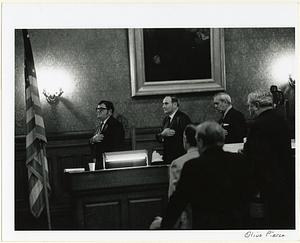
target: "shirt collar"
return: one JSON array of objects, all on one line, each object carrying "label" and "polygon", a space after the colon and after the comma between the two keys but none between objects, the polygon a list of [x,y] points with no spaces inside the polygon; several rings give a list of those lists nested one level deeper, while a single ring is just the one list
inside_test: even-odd
[{"label": "shirt collar", "polygon": [[109,115],[103,122],[102,125],[104,125],[110,117]]},{"label": "shirt collar", "polygon": [[232,107],[232,105],[229,105],[227,109],[225,111],[223,117],[224,118],[228,112]]},{"label": "shirt collar", "polygon": [[175,114],[178,110],[178,107],[170,116],[169,114],[170,120],[171,122]]},{"label": "shirt collar", "polygon": [[190,147],[187,151],[187,153],[192,153],[190,152],[198,151],[198,148],[193,146],[194,147]]}]

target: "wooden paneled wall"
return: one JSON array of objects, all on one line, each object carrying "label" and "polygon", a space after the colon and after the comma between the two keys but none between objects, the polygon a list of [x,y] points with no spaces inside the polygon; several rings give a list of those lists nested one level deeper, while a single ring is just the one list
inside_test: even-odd
[{"label": "wooden paneled wall", "polygon": [[[92,132],[74,132],[70,133],[50,134],[47,137],[48,141],[46,149],[49,169],[51,189],[50,203],[51,219],[52,229],[73,229],[74,224],[72,215],[71,200],[71,196],[66,187],[64,180],[64,168],[78,168],[82,167],[88,170],[88,163],[91,159],[90,149],[88,145],[88,139],[92,136]],[[16,136],[15,139],[15,230],[38,229],[47,229],[46,215],[42,215],[39,219],[35,219],[29,212],[28,199],[27,169],[25,163],[26,158],[25,141],[25,136]],[[157,128],[140,128],[136,129],[132,129],[130,137],[126,138],[123,150],[140,149],[147,149],[149,156],[151,162],[151,155],[153,150],[161,150],[163,146],[155,140],[155,135],[159,129]]]}]

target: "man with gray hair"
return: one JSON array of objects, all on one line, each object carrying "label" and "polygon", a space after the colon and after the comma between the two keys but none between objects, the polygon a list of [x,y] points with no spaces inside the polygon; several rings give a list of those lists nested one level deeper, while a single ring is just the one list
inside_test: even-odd
[{"label": "man with gray hair", "polygon": [[262,228],[282,229],[292,229],[295,225],[295,204],[294,200],[295,172],[295,166],[292,158],[291,143],[288,124],[284,117],[273,109],[273,98],[271,92],[260,91],[256,91],[248,94],[248,108],[250,114],[254,119],[250,126],[249,132],[247,137],[247,141],[244,146],[243,152],[249,165],[251,194],[253,198],[260,199],[264,206],[264,215],[261,225]]},{"label": "man with gray hair", "polygon": [[239,111],[232,107],[231,97],[227,93],[223,92],[219,93],[214,96],[214,106],[215,110],[219,112],[222,115],[219,121],[219,123],[226,131],[225,143],[238,143],[243,142],[243,139],[246,135],[246,122],[243,114]]},{"label": "man with gray hair", "polygon": [[199,125],[196,132],[197,146],[201,157],[190,160],[185,163],[175,191],[170,198],[166,211],[161,224],[161,229],[172,229],[181,213],[189,202],[192,208],[192,228],[205,230],[210,229],[233,229],[242,228],[240,207],[242,202],[244,186],[243,180],[245,178],[243,174],[245,170],[242,168],[243,164],[239,155],[223,151],[223,147],[225,138],[224,129],[217,123],[213,121],[208,121]]}]

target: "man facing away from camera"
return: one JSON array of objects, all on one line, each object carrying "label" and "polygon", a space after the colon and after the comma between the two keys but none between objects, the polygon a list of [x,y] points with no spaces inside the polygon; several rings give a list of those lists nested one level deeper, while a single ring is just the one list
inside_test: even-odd
[{"label": "man facing away from camera", "polygon": [[[176,189],[177,184],[180,178],[181,172],[183,167],[186,162],[192,159],[199,157],[199,152],[197,147],[196,136],[195,138],[196,130],[196,126],[189,124],[185,129],[183,135],[183,143],[186,153],[173,161],[170,166],[169,175],[169,189],[168,193],[169,199]],[[182,213],[179,218],[174,227],[176,229],[192,229],[192,212],[189,204]],[[149,229],[156,229],[160,228],[162,217],[156,216]]]},{"label": "man facing away from camera", "polygon": [[180,215],[189,202],[192,209],[192,228],[205,230],[212,229],[237,229],[242,227],[241,222],[241,213],[239,210],[243,207],[244,197],[244,164],[241,160],[241,156],[233,153],[224,152],[222,148],[224,144],[225,136],[224,129],[217,123],[212,121],[208,121],[201,124],[197,127],[196,136],[200,157],[187,161],[184,165],[175,191],[171,196],[161,223],[161,229],[173,229]]}]

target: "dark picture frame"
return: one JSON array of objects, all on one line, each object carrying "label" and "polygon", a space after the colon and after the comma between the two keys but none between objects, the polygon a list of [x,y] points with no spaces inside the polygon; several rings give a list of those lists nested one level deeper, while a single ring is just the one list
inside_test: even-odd
[{"label": "dark picture frame", "polygon": [[132,97],[137,96],[183,93],[215,91],[221,91],[226,89],[225,70],[224,31],[220,28],[203,28],[199,29],[191,28],[174,28],[170,29],[128,29],[129,43],[130,69]]}]

